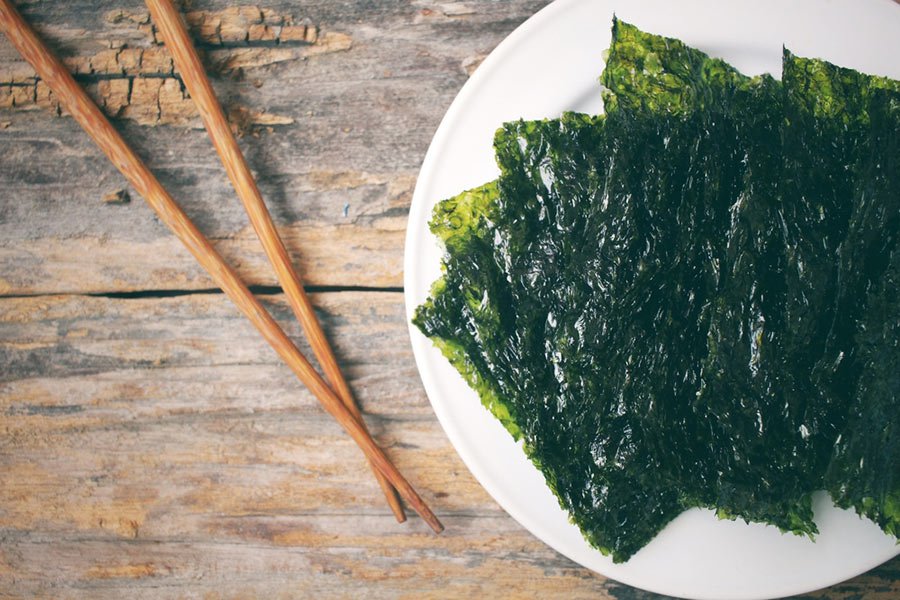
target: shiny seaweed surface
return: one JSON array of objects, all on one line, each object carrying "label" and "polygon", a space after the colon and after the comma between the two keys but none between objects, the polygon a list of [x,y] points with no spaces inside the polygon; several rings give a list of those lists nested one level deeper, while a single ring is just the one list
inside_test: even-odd
[{"label": "shiny seaweed surface", "polygon": [[683,510],[696,506],[714,508],[720,516],[763,522],[798,534],[816,534],[809,494],[826,488],[839,506],[852,507],[895,536],[900,528],[900,401],[900,248],[896,247],[900,228],[900,99],[898,83],[785,52],[782,82],[767,76],[749,78],[681,42],[648,34],[618,20],[603,75],[605,115],[565,114],[559,119],[505,123],[494,139],[500,179],[439,203],[430,227],[444,245],[443,275],[413,318],[525,450],[588,541],[616,561],[627,560]]}]

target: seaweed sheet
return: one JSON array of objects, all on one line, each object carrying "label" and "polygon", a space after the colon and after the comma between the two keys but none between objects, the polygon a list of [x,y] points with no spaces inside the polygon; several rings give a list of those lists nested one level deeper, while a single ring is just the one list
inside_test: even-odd
[{"label": "seaweed sheet", "polygon": [[[890,234],[871,235],[884,213],[865,208],[865,183],[881,168],[886,182],[897,185],[890,169],[872,166],[882,149],[868,127],[869,112],[880,115],[882,146],[898,136],[888,110],[870,109],[872,92],[859,101],[858,86],[890,87],[891,81],[831,69],[830,64],[785,56],[787,95],[771,77],[749,79],[699,52],[618,22],[604,80],[608,119],[566,114],[561,120],[507,124],[496,137],[501,180],[439,204],[431,228],[446,243],[445,273],[414,322],[433,339],[535,462],[590,543],[624,561],[681,510],[692,505],[714,506],[724,515],[769,522],[792,531],[814,533],[808,495],[821,486],[835,440],[839,442],[827,485],[838,503],[872,517],[888,531],[896,531],[896,441],[889,425],[881,442],[860,434],[880,417],[896,423],[896,336],[877,326],[896,313],[896,289],[878,279],[889,261],[870,259],[893,242]],[[796,176],[822,157],[791,150],[810,139],[829,139],[816,127],[853,101],[860,117],[842,158],[847,185],[835,194],[824,220],[817,184]],[[856,389],[821,365],[857,345],[863,350],[849,363],[885,383],[836,396],[834,388]],[[845,93],[849,99],[818,102],[823,84]],[[890,479],[873,477],[857,456],[891,472]],[[807,130],[783,125],[812,113]],[[894,343],[894,363],[875,361]],[[873,266],[854,279],[860,260]],[[805,194],[816,201],[793,203],[791,198]],[[823,343],[802,345],[803,335]]]},{"label": "seaweed sheet", "polygon": [[[466,254],[447,256],[443,285],[417,313],[415,322],[429,335],[451,335],[455,344],[472,349],[465,359],[481,377],[497,382],[501,390],[488,406],[504,405],[501,413],[512,417],[511,433],[522,438],[526,452],[541,469],[561,503],[593,544],[623,560],[646,543],[681,510],[676,491],[658,481],[633,411],[618,410],[579,390],[578,383],[592,384],[589,376],[568,382],[562,374],[570,357],[585,358],[584,353],[563,353],[554,343],[564,338],[558,327],[578,328],[578,314],[562,312],[565,306],[578,307],[574,295],[587,300],[591,295],[578,273],[565,265],[579,266],[572,227],[584,226],[583,209],[606,193],[609,160],[630,160],[629,153],[647,151],[639,146],[617,151],[584,153],[582,148],[603,146],[606,133],[604,119],[568,114],[560,120],[511,124],[498,135],[497,150],[523,153],[515,171],[501,178],[500,186],[518,187],[522,202],[504,203],[500,193],[488,218],[480,219],[477,235],[457,234],[450,245],[466,239]],[[465,228],[474,221],[457,218],[459,203],[451,199],[438,207],[431,225],[435,232],[447,231],[448,222]],[[574,413],[583,416],[578,422],[562,422]],[[586,245],[583,259],[592,254]],[[614,460],[596,460],[611,454]],[[616,185],[626,186],[634,182],[622,181]]]},{"label": "seaweed sheet", "polygon": [[709,211],[704,216],[720,237],[695,250],[705,257],[707,311],[702,322],[683,324],[706,332],[705,339],[696,344],[694,359],[702,366],[696,395],[679,423],[679,480],[691,482],[690,503],[717,508],[720,515],[769,522],[789,531],[815,533],[809,496],[810,487],[804,484],[805,467],[794,462],[795,448],[802,439],[797,421],[782,414],[786,403],[782,387],[785,353],[784,235],[776,224],[781,223],[781,133],[784,103],[782,85],[768,76],[746,77],[727,64],[673,39],[648,34],[616,19],[608,62],[601,79],[607,89],[604,94],[607,111],[699,116],[713,136],[725,135],[734,141],[733,157],[708,156],[707,177],[711,177],[738,158],[743,164],[742,179],[730,196],[727,221]]},{"label": "seaweed sheet", "polygon": [[853,179],[854,206],[849,218],[846,237],[839,249],[839,259],[835,275],[839,283],[823,356],[817,361],[816,376],[822,383],[825,408],[832,412],[838,411],[847,424],[838,434],[825,477],[825,484],[838,506],[852,508],[875,521],[887,532],[897,537],[900,529],[900,349],[900,177],[900,93],[875,87],[869,94],[866,117],[860,127],[866,143],[860,145],[856,175]]}]

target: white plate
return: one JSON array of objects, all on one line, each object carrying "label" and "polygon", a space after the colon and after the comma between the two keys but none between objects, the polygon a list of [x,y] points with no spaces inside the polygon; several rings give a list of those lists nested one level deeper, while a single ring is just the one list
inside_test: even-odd
[{"label": "white plate", "polygon": [[[405,282],[407,317],[425,300],[432,282],[438,278],[441,252],[426,227],[433,205],[442,199],[497,177],[491,146],[494,131],[504,120],[556,117],[564,110],[601,111],[599,75],[603,67],[602,53],[609,45],[612,13],[644,30],[673,37],[728,61],[747,74],[780,73],[782,44],[802,56],[815,56],[868,72],[900,79],[900,7],[891,0],[846,1],[712,0],[673,2],[669,0],[558,0],[528,20],[496,48],[462,89],[445,116],[426,155],[412,202],[405,247]],[[682,597],[727,599],[766,598],[808,592],[855,576],[898,554],[898,546],[873,523],[834,507],[823,493],[815,499],[816,521],[821,531],[815,543],[805,538],[782,534],[772,527],[717,520],[711,512],[694,509],[679,516],[661,534],[625,564],[615,564],[588,545],[560,507],[538,471],[428,339],[411,326],[412,343],[418,367],[433,408],[453,445],[476,478],[508,513],[540,539],[569,558],[604,575],[639,588]]]}]

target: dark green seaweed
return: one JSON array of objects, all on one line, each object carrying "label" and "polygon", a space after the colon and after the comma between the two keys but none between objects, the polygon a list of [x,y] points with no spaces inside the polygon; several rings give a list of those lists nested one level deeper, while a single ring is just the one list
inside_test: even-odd
[{"label": "dark green seaweed", "polygon": [[704,342],[706,355],[697,355],[703,367],[692,413],[678,428],[684,432],[684,446],[702,448],[695,460],[685,462],[680,478],[692,475],[695,488],[689,492],[697,504],[716,507],[722,515],[769,522],[795,532],[815,533],[807,486],[797,485],[797,468],[789,477],[778,471],[787,463],[775,455],[793,455],[790,439],[799,435],[796,424],[782,417],[782,391],[784,286],[782,280],[784,242],[780,229],[771,225],[780,221],[778,179],[782,167],[779,139],[783,112],[783,96],[780,83],[767,76],[748,78],[722,61],[688,47],[679,41],[645,33],[617,19],[613,26],[613,42],[603,77],[607,113],[623,111],[675,115],[700,114],[710,130],[729,128],[727,135],[735,142],[730,159],[722,154],[710,156],[707,172],[714,175],[737,158],[743,162],[743,175],[738,194],[732,194],[728,220],[719,226],[724,246],[713,241],[702,252],[713,267],[704,296],[710,300],[705,322],[697,326],[708,333]]},{"label": "dark green seaweed", "polygon": [[767,76],[747,78],[725,63],[673,40],[650,35],[617,20],[603,84],[607,117],[568,114],[557,120],[507,123],[497,134],[495,144],[501,179],[438,204],[430,228],[445,244],[444,275],[415,316],[414,323],[433,340],[540,469],[560,502],[591,543],[618,561],[626,560],[681,511],[694,505],[716,508],[721,516],[766,522],[796,533],[815,534],[809,494],[826,487],[840,506],[853,507],[896,535],[900,513],[897,428],[898,383],[897,222],[900,215],[897,169],[898,114],[894,82],[785,53],[784,85]]},{"label": "dark green seaweed", "polygon": [[900,532],[900,244],[900,177],[900,135],[900,93],[876,89],[871,92],[867,106],[868,138],[853,191],[857,199],[850,217],[846,239],[841,246],[837,274],[841,283],[825,352],[817,372],[846,415],[846,425],[839,434],[825,477],[826,485],[838,506],[852,508],[870,518],[896,537]]},{"label": "dark green seaweed", "polygon": [[895,249],[891,256],[891,264],[882,281],[869,295],[867,316],[856,337],[861,376],[849,410],[848,425],[838,439],[826,476],[826,485],[837,506],[851,508],[878,523],[885,532],[900,538],[900,426],[900,299],[900,250]]},{"label": "dark green seaweed", "polygon": [[448,252],[443,266],[444,276],[434,284],[430,298],[416,310],[414,322],[425,334],[432,338],[445,356],[479,395],[483,403],[517,440],[521,433],[517,421],[510,412],[512,406],[503,400],[510,395],[509,382],[499,380],[483,350],[478,334],[481,329],[492,340],[502,312],[492,291],[502,284],[499,269],[494,269],[491,220],[496,211],[497,186],[493,182],[439,203],[435,208],[430,229],[443,243]]},{"label": "dark green seaweed", "polygon": [[[808,483],[818,489],[827,485],[819,478],[829,468],[832,474],[828,487],[840,505],[850,506],[851,493],[834,494],[840,487],[835,474],[842,471],[846,480],[864,480],[873,476],[862,463],[855,466],[861,473],[853,473],[846,461],[848,451],[837,442],[852,435],[848,419],[861,402],[871,407],[871,400],[857,397],[869,382],[862,380],[874,353],[882,350],[887,360],[893,340],[883,336],[879,346],[865,329],[867,322],[879,315],[868,327],[886,323],[887,308],[869,307],[872,289],[880,285],[897,242],[900,213],[900,188],[897,151],[900,128],[896,106],[898,83],[832,65],[824,61],[797,57],[785,51],[783,74],[786,96],[783,140],[785,216],[789,250],[787,276],[789,302],[786,310],[790,336],[788,351],[794,365],[785,387],[793,396],[790,406],[802,416],[808,446],[798,448],[795,461],[817,478]],[[893,485],[888,465],[882,464],[885,485]],[[876,508],[862,509],[858,495],[856,509],[871,516]],[[886,422],[880,429],[887,436],[895,435]],[[842,468],[828,466],[836,458],[845,461]],[[860,354],[861,340],[867,340],[868,352]],[[882,452],[899,443],[895,440],[882,446]],[[861,493],[864,488],[853,486],[853,493]],[[900,319],[900,312],[894,312],[893,321]],[[890,385],[883,375],[879,382]]]},{"label": "dark green seaweed", "polygon": [[[644,275],[635,276],[653,231],[642,227],[650,202],[666,203],[667,178],[682,178],[682,170],[659,161],[659,178],[633,177],[637,170],[612,165],[635,165],[648,170],[652,149],[639,141],[660,133],[657,122],[617,120],[613,122],[567,114],[559,121],[512,123],[500,130],[494,142],[501,170],[498,226],[505,233],[499,246],[517,313],[517,330],[529,332],[523,337],[522,354],[539,367],[531,368],[533,387],[514,402],[529,424],[524,429],[526,443],[560,499],[590,542],[622,561],[645,544],[681,510],[678,490],[660,477],[653,430],[643,426],[639,404],[651,398],[637,378],[624,394],[617,393],[627,376],[628,362],[642,359],[651,340],[633,332],[650,326],[651,315],[635,313],[628,326],[609,322],[605,317],[627,302],[642,301],[651,306],[639,291],[653,282],[649,264]],[[611,202],[634,194],[635,202]],[[606,384],[610,376],[617,379],[616,386]],[[661,149],[666,142],[660,134],[657,145]],[[682,154],[682,144],[671,144]]]}]

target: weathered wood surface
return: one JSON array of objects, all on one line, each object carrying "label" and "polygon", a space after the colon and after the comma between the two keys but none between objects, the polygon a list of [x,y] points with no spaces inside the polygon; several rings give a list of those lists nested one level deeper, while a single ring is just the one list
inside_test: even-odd
[{"label": "weathered wood surface", "polygon": [[[483,56],[546,0],[443,2],[346,0],[231,2],[191,1],[187,16],[273,214],[308,282],[322,290],[312,297],[374,435],[448,526],[438,537],[413,515],[403,526],[395,523],[360,453],[223,297],[138,198],[121,193],[124,181],[68,119],[5,40],[0,41],[0,429],[0,597],[358,597],[411,598],[483,597],[655,598],[595,575],[556,554],[512,521],[472,478],[439,427],[421,388],[409,347],[400,292],[403,231],[416,174],[433,131],[453,97]],[[275,283],[225,175],[138,0],[58,1],[19,3],[194,218],[250,283],[267,286]],[[900,597],[900,561],[895,560],[861,577],[812,596],[826,599]],[[301,337],[277,288],[262,297],[295,339]]]},{"label": "weathered wood surface", "polygon": [[[547,2],[310,2],[301,4],[281,0],[252,8],[242,1],[248,16],[236,15],[227,1],[191,3],[193,19],[222,99],[244,136],[241,145],[307,282],[313,285],[400,286],[405,217],[418,168],[441,116],[473,67],[508,31]],[[123,187],[123,180],[68,118],[52,118],[53,100],[8,43],[0,44],[0,105],[9,107],[0,114],[0,187],[16,201],[3,202],[0,229],[0,294],[210,288],[210,282],[141,201],[105,203],[103,197]],[[118,115],[124,133],[196,222],[240,268],[240,274],[253,284],[274,284],[271,272],[189,101],[185,100],[169,59],[154,39],[142,2],[82,1],[21,3],[22,9],[77,71],[110,114]],[[270,28],[279,41],[267,39],[262,21],[304,23],[304,36]]]}]

